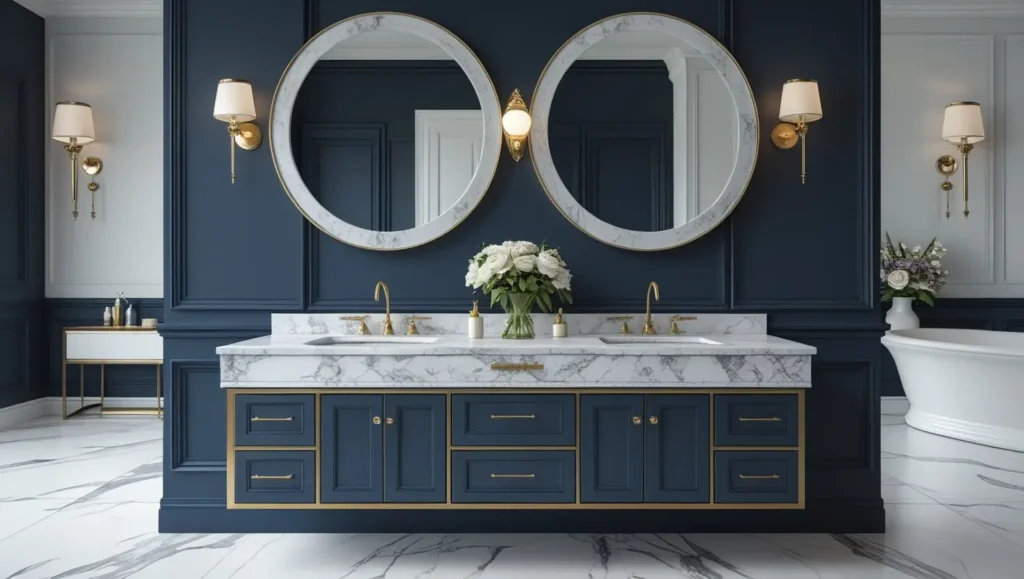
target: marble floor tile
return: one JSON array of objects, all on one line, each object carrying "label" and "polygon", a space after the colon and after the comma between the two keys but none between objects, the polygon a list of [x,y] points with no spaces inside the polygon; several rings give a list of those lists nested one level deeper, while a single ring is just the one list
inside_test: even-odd
[{"label": "marble floor tile", "polygon": [[970,520],[975,522],[996,534],[1024,548],[1024,502],[989,503],[953,503],[946,505],[954,511]]},{"label": "marble floor tile", "polygon": [[0,542],[0,577],[23,579],[163,579],[172,578],[189,579],[202,577],[235,547],[242,535],[161,535],[157,533],[157,505],[142,503],[68,505],[54,514]]},{"label": "marble floor tile", "polygon": [[52,515],[68,504],[68,501],[37,499],[9,499],[0,501],[0,542]]}]

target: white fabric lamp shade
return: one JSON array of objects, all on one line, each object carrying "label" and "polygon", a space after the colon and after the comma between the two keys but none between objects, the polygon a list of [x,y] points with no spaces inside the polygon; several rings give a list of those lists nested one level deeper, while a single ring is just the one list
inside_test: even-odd
[{"label": "white fabric lamp shade", "polygon": [[531,116],[527,111],[519,109],[513,109],[505,112],[502,118],[502,127],[507,134],[513,137],[523,137],[529,134],[532,124],[532,120]]},{"label": "white fabric lamp shade", "polygon": [[784,84],[780,105],[779,118],[782,122],[797,123],[805,123],[819,120],[823,117],[817,81],[813,80],[796,79],[788,81]]},{"label": "white fabric lamp shade", "polygon": [[217,119],[226,122],[246,122],[254,120],[256,116],[252,88],[248,81],[235,79],[224,79],[219,82],[216,97],[213,116]]},{"label": "white fabric lamp shade", "polygon": [[79,145],[84,145],[95,141],[95,133],[91,106],[84,103],[68,101],[57,103],[52,126],[52,139],[69,144],[73,137]]},{"label": "white fabric lamp shade", "polygon": [[942,133],[943,139],[956,143],[966,142],[970,144],[982,141],[985,137],[981,107],[977,102],[958,102],[946,105]]}]

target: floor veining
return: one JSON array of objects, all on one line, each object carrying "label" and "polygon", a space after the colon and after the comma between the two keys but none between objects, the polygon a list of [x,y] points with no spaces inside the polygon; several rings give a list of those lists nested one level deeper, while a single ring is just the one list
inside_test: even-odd
[{"label": "floor veining", "polygon": [[0,433],[0,579],[146,579],[471,579],[523,578],[538,579],[650,579],[673,578],[716,579],[1015,579],[1024,577],[1024,454],[983,447],[909,429],[900,416],[883,414],[881,461],[888,533],[868,535],[643,534],[629,535],[573,534],[509,534],[161,535],[156,532],[158,503],[161,495],[162,424],[149,418],[88,418],[64,422],[50,416]]}]

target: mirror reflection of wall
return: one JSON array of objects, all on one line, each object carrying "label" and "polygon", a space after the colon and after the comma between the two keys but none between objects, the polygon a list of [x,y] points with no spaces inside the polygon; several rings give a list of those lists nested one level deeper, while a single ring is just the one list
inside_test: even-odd
[{"label": "mirror reflection of wall", "polygon": [[736,164],[738,124],[737,108],[725,82],[706,57],[699,55],[693,47],[667,34],[645,31],[624,31],[593,44],[573,63],[559,83],[553,99],[549,123],[549,135],[552,158],[563,183],[580,204],[596,217],[613,225],[633,231],[661,231],[684,225],[712,205],[719,198]]},{"label": "mirror reflection of wall", "polygon": [[318,61],[302,85],[293,114],[292,144],[298,166],[308,187],[323,206],[339,218],[355,226],[375,231],[407,230],[428,223],[453,205],[464,193],[480,163],[483,134],[483,119],[478,98],[463,69],[442,49],[431,41],[413,34],[389,30],[375,30],[343,40]]}]

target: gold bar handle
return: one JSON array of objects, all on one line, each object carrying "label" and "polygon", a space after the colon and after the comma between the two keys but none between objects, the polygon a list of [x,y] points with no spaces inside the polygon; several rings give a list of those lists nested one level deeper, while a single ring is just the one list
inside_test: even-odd
[{"label": "gold bar handle", "polygon": [[295,474],[281,475],[257,475],[259,474],[250,476],[251,480],[291,480],[295,478]]},{"label": "gold bar handle", "polygon": [[517,479],[530,479],[535,478],[535,474],[498,474],[492,473],[489,478],[496,479],[504,478]]},{"label": "gold bar handle", "polygon": [[746,475],[740,474],[738,478],[745,480],[762,480],[764,479],[773,480],[782,478],[778,474],[766,475]]},{"label": "gold bar handle", "polygon": [[781,422],[781,418],[777,417],[756,417],[752,418],[748,417],[740,417],[739,420],[741,422]]},{"label": "gold bar handle", "polygon": [[251,422],[289,422],[293,421],[293,417],[259,417],[257,416],[250,419]]},{"label": "gold bar handle", "polygon": [[537,417],[533,414],[491,414],[489,418],[493,420],[512,419],[534,419]]},{"label": "gold bar handle", "polygon": [[497,371],[540,371],[544,369],[544,365],[540,363],[495,363],[491,365],[491,369]]}]

